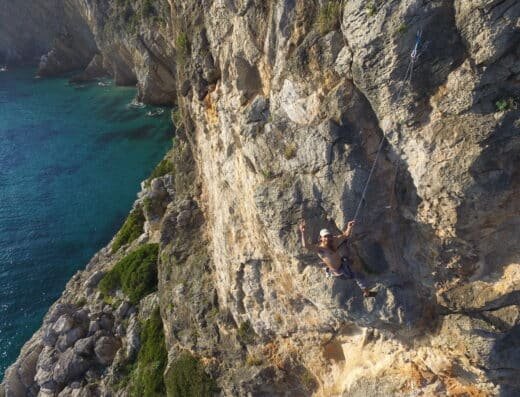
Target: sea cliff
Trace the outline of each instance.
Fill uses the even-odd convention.
[[[113,76],[118,84],[136,84],[144,102],[178,105],[172,116],[179,135],[169,153],[143,187],[123,228],[69,283],[15,363],[7,370],[0,396],[44,396],[261,395],[374,396],[383,395],[512,396],[520,394],[520,257],[520,213],[519,36],[520,4],[515,1],[314,1],[284,0],[152,1],[62,0],[55,7],[74,11],[90,32],[64,49],[59,33],[51,32],[41,45],[40,71],[43,76],[78,68],[76,64],[64,68],[76,48],[83,62],[84,37],[94,49],[77,78],[94,78],[101,73]],[[323,226],[339,231],[354,214],[383,136],[387,136],[348,248],[355,270],[363,274],[376,296],[365,299],[352,280],[326,279],[316,257],[302,249],[296,225],[304,217],[313,238]],[[0,51],[23,58],[23,42],[13,37]],[[3,5],[0,38],[7,31]]]

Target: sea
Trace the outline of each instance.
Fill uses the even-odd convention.
[[[0,72],[0,382],[6,368],[16,360],[22,346],[40,326],[44,315],[63,290],[66,283],[76,271],[85,267],[94,253],[107,244],[123,223],[140,188],[140,182],[146,178],[172,145],[174,133],[168,109],[151,108],[135,102],[136,89],[131,87],[115,87],[109,79],[85,84],[69,84],[68,78],[37,79],[33,68],[22,68]]]

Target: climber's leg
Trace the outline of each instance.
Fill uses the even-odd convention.
[[[348,279],[352,279],[359,287],[362,290],[365,297],[370,296],[370,292],[366,283],[365,283],[363,275],[352,271],[347,257],[342,257],[342,263],[336,275],[340,277]]]

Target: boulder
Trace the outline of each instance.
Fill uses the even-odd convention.
[[[182,227],[183,226],[185,226],[189,224],[192,217],[192,211],[190,210],[183,210],[178,214],[177,219],[177,224]]]
[[[95,355],[98,360],[101,364],[106,366],[111,364],[114,358],[117,351],[121,346],[120,340],[114,337],[107,336],[103,336],[96,341],[94,349]]]
[[[130,302],[125,300],[119,305],[115,312],[115,314],[116,318],[121,319],[125,318],[125,317],[131,306],[131,304]]]
[[[88,334],[89,336],[94,334],[101,329],[100,322],[97,320],[91,320],[89,326],[87,335]]]
[[[85,288],[95,288],[101,280],[105,274],[105,272],[103,271],[95,271],[85,282],[84,284]]]
[[[81,339],[76,342],[74,346],[74,352],[79,355],[85,357],[89,357],[93,354],[93,350],[95,342],[95,337],[93,336],[89,336],[89,337]]]
[[[66,333],[58,338],[56,345],[57,349],[63,352],[73,345],[77,340],[85,336],[85,330],[79,327],[75,327],[70,330]]]
[[[128,327],[126,331],[126,337],[127,341],[126,348],[126,359],[130,360],[134,359],[140,348],[139,325],[136,313],[130,316]]]
[[[111,331],[114,325],[114,318],[112,314],[110,313],[104,313],[100,316],[99,320],[99,324],[102,329],[109,331]]]
[[[92,362],[75,353],[73,348],[70,348],[62,354],[61,354],[56,364],[53,369],[53,380],[61,385],[65,385],[71,383],[72,381],[80,379],[90,366],[91,366]]]
[[[62,335],[68,332],[74,325],[74,321],[70,315],[68,314],[62,314],[58,319],[51,329],[58,334]]]

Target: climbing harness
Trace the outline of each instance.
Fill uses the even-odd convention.
[[[422,45],[422,28],[416,32],[416,38],[414,46],[410,55],[410,59],[400,88],[398,91],[395,102],[399,102],[406,84],[411,82],[413,75],[413,70],[418,59],[424,49]],[[378,147],[375,158],[373,162],[358,204],[353,218],[353,222],[357,220],[362,205],[371,179],[376,167],[378,159],[381,153],[384,143],[387,138],[387,132],[383,130],[383,136]]]

